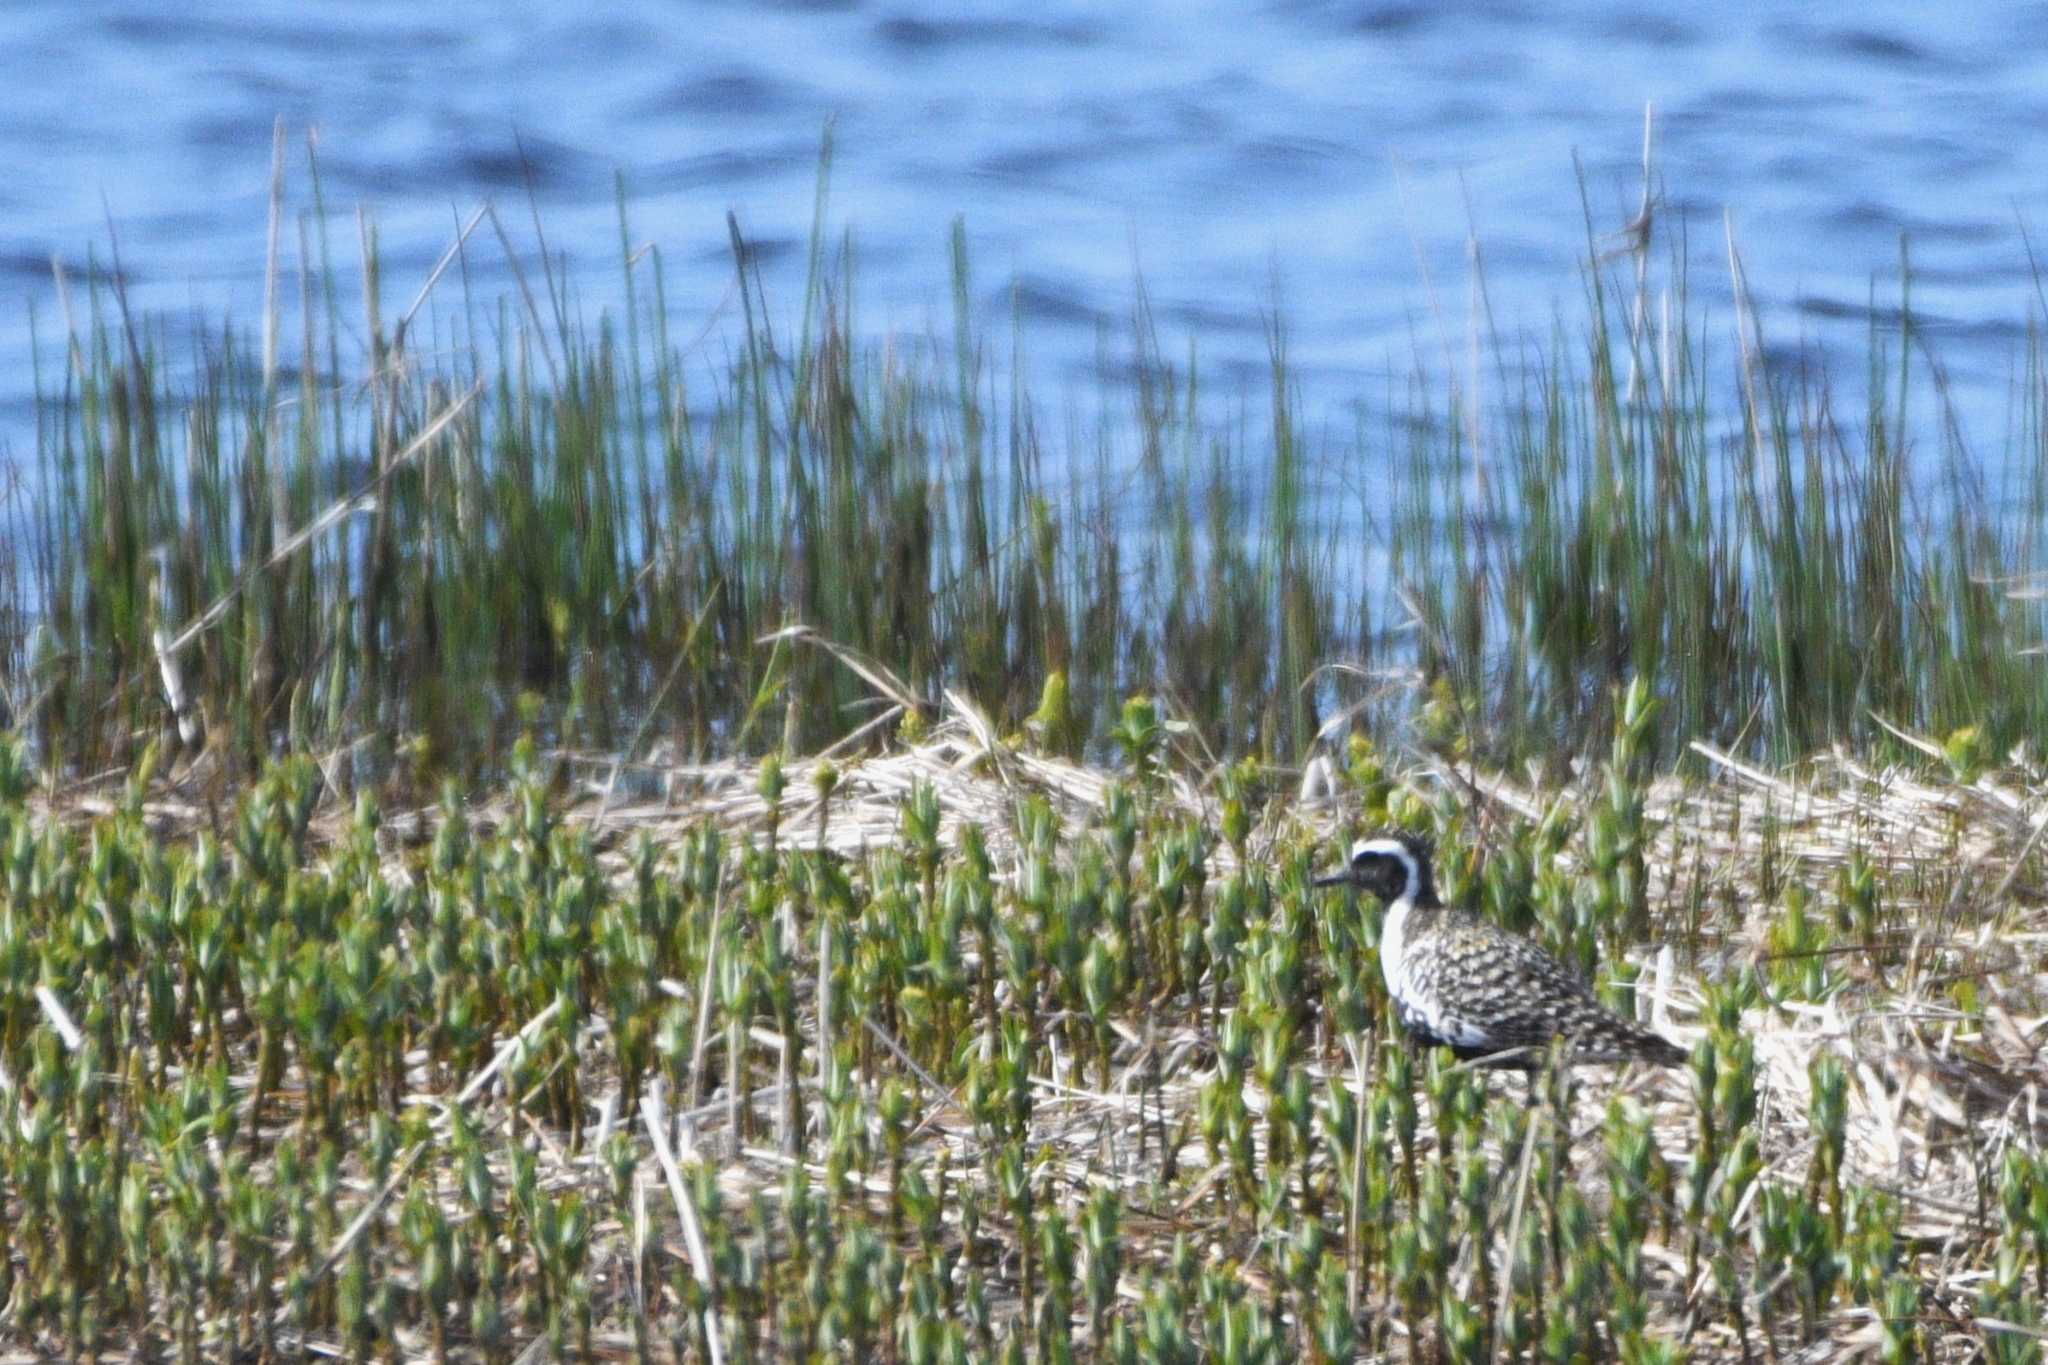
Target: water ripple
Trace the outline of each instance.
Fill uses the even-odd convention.
[[[1478,226],[1486,297],[1505,331],[1541,330],[1578,303],[1589,213],[1599,233],[1621,226],[1639,201],[1642,106],[1656,104],[1660,281],[1678,256],[1711,327],[1729,315],[1724,216],[1732,218],[1752,292],[1782,336],[1857,349],[1870,325],[1869,281],[1895,288],[1901,233],[1910,243],[1914,306],[1946,349],[1956,403],[2003,404],[2010,329],[2038,305],[2017,223],[2048,223],[2048,188],[2026,132],[2048,118],[2040,50],[2048,15],[2032,6],[1923,8],[1892,0],[1807,20],[1732,10],[1654,14],[1620,0],[1505,0],[1442,8],[1409,0],[1268,0],[1260,6],[959,0],[725,0],[692,7],[624,0],[593,18],[538,0],[502,0],[489,22],[393,0],[333,8],[250,0],[231,16],[134,0],[92,6],[0,5],[0,365],[0,445],[20,449],[28,307],[53,315],[49,257],[61,253],[76,288],[112,216],[136,308],[242,318],[260,315],[272,121],[289,124],[287,269],[298,270],[298,224],[352,258],[354,209],[371,207],[391,278],[417,278],[446,247],[456,206],[537,195],[552,248],[591,263],[617,260],[614,172],[630,187],[634,238],[660,246],[677,299],[718,299],[732,278],[725,210],[748,223],[773,314],[800,306],[821,125],[837,120],[829,227],[858,241],[860,305],[878,329],[945,310],[945,224],[963,215],[988,300],[1008,314],[1013,277],[1026,350],[1046,372],[1104,376],[1103,337],[1127,326],[1141,259],[1163,323],[1199,336],[1205,376],[1251,375],[1263,364],[1269,299],[1281,298],[1306,404],[1327,411],[1384,391],[1373,375],[1455,311],[1472,289],[1465,235]],[[619,285],[597,265],[568,283],[580,299],[617,306]],[[479,291],[507,286],[500,250],[486,243],[467,262]],[[317,137],[325,222],[313,211],[304,157]]]

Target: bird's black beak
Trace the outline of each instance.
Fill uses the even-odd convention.
[[[1316,888],[1352,885],[1354,879],[1349,869],[1335,873],[1314,877],[1311,885]]]

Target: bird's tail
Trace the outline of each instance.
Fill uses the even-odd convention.
[[[1681,1066],[1690,1060],[1690,1051],[1653,1030],[1603,1010],[1588,1010],[1572,1030],[1574,1062],[1605,1063],[1640,1061],[1663,1066]]]

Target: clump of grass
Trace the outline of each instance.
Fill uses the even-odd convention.
[[[1131,383],[1091,396],[1099,420],[1059,420],[1023,369],[995,366],[963,225],[951,234],[952,334],[931,346],[871,342],[853,303],[857,260],[826,228],[828,142],[802,300],[771,299],[742,229],[733,221],[734,331],[722,362],[708,361],[620,192],[622,312],[579,318],[566,275],[534,266],[491,208],[477,214],[403,310],[371,229],[343,247],[310,156],[296,234],[280,158],[270,297],[261,343],[222,325],[190,361],[98,271],[81,282],[39,391],[36,483],[0,572],[0,682],[50,767],[80,775],[127,763],[171,721],[249,774],[282,748],[351,749],[347,772],[409,792],[496,768],[530,712],[558,742],[622,755],[802,752],[845,732],[871,698],[811,640],[827,640],[896,680],[891,703],[929,714],[952,688],[1007,730],[1030,722],[1059,753],[1103,752],[1127,695],[1150,693],[1218,756],[1300,761],[1334,714],[1381,740],[1441,702],[1446,738],[1493,759],[1597,753],[1616,681],[1648,679],[1670,733],[1786,760],[1840,740],[1880,743],[1870,715],[1998,755],[2048,721],[2048,691],[2023,652],[2042,642],[2038,607],[2008,587],[2029,570],[2048,497],[1988,498],[1971,452],[1907,425],[1943,417],[1939,371],[1912,371],[1872,334],[1869,391],[1900,395],[1848,422],[1830,399],[1824,366],[1769,370],[1745,304],[1726,377],[1675,265],[1662,295],[1651,238],[1618,261],[1588,252],[1586,305],[1540,344],[1480,333],[1499,407],[1473,410],[1468,386],[1424,371],[1342,437],[1300,411],[1284,326],[1274,324],[1264,399],[1210,393],[1160,334],[1141,289],[1128,327]],[[1988,468],[2038,468],[2034,385]],[[479,296],[469,267],[490,255],[521,287],[504,301]],[[1434,690],[1383,689],[1416,671]]]

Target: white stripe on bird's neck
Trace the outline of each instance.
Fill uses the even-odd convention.
[[[1389,994],[1398,1000],[1404,996],[1403,984],[1406,930],[1410,913],[1414,907],[1412,881],[1410,889],[1388,905],[1381,929],[1379,952],[1383,975]]]

